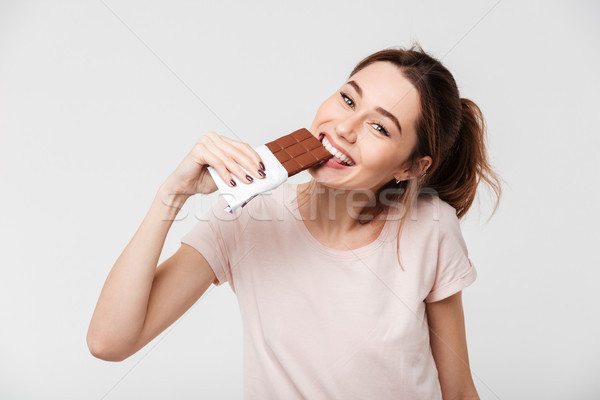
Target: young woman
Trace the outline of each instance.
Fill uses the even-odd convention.
[[[303,185],[285,183],[271,192],[264,193],[230,215],[223,210],[227,204],[221,197],[206,221],[200,221],[183,237],[180,249],[156,268],[165,238],[178,211],[192,194],[214,192],[217,188],[206,168],[210,164],[227,183],[235,176],[251,184],[254,179],[241,169],[240,164],[258,180],[268,174],[259,156],[249,145],[211,132],[201,137],[176,170],[162,184],[144,221],[113,267],[102,290],[88,333],[88,345],[94,357],[117,362],[137,352],[189,309],[211,285],[228,282],[238,297],[244,328],[244,391],[246,399],[478,399],[469,366],[461,292],[477,278],[458,221],[469,210],[481,178],[501,197],[499,178],[489,166],[485,146],[485,127],[480,109],[470,100],[461,98],[451,73],[418,46],[407,49],[387,49],[368,56],[355,67],[346,83],[320,106],[309,131],[339,158],[308,170],[313,179]]]

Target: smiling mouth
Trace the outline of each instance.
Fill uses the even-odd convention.
[[[325,148],[333,155],[334,160],[340,164],[347,166],[354,166],[355,164],[351,159],[344,154],[339,151],[332,146],[327,139],[324,134],[320,134],[319,139],[322,143]]]

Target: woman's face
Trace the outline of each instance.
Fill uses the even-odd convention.
[[[399,71],[394,65],[388,62],[376,62],[356,73],[337,91],[320,106],[309,130],[313,135],[321,140],[324,134],[329,143],[349,155],[354,162],[354,166],[341,166],[332,158],[326,163],[308,170],[315,180],[329,187],[344,189],[370,189],[374,192],[380,187],[395,178],[404,180],[414,176],[408,169],[408,158],[418,138],[414,129],[420,110],[418,93],[414,87]]]

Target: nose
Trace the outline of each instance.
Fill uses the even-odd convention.
[[[361,118],[359,114],[354,114],[346,118],[339,120],[336,126],[335,130],[338,136],[345,138],[348,142],[353,143],[357,140],[357,134],[358,130],[361,125]]]

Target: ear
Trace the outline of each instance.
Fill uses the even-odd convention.
[[[422,175],[429,169],[432,164],[432,158],[429,156],[425,156],[421,158],[420,158],[418,162],[419,168],[417,172],[416,177],[420,177]]]
[[[401,181],[406,180],[413,179],[420,176],[429,169],[432,164],[432,158],[428,156],[424,156],[418,160],[415,165],[416,167],[416,172],[409,167],[404,168],[399,170],[394,173],[394,179],[397,181]]]

